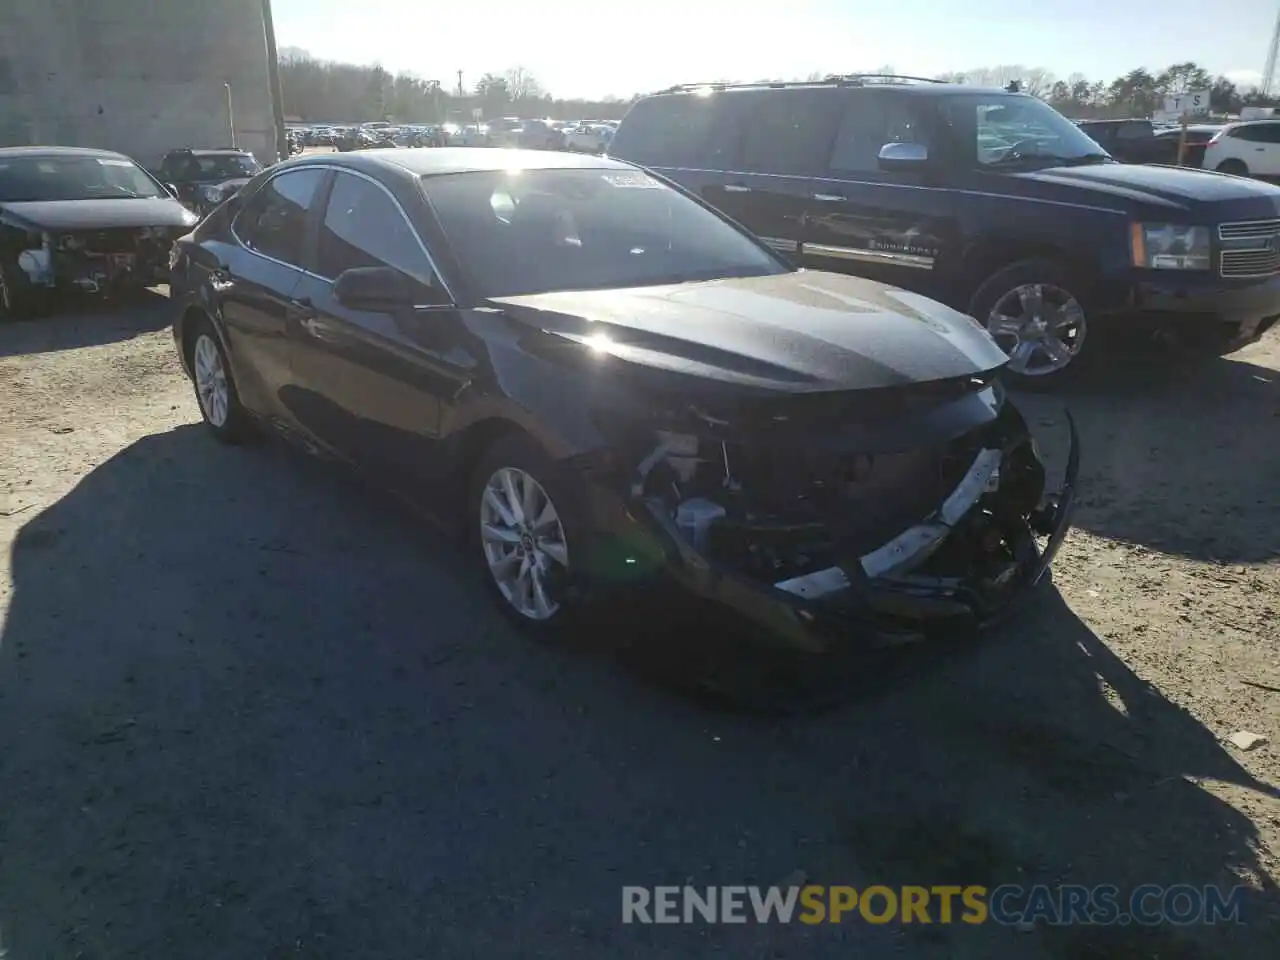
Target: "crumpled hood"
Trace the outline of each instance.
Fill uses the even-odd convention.
[[[32,228],[54,231],[127,227],[190,227],[195,221],[192,214],[177,201],[169,198],[122,198],[64,201],[31,201],[0,204],[0,210]]]
[[[1280,187],[1254,180],[1195,169],[1137,164],[1103,164],[1053,168],[1008,174],[1028,186],[1037,185],[1048,190],[1043,196],[1048,199],[1066,199],[1082,203],[1104,199],[1104,195],[1132,203],[1188,211],[1200,206],[1211,204],[1242,210],[1241,216],[1264,218],[1280,214]],[[1062,196],[1069,191],[1073,196]]]
[[[885,388],[979,374],[1001,366],[1007,357],[973,320],[926,297],[861,278],[804,270],[782,275],[613,290],[550,293],[493,300],[509,317],[546,333],[631,362],[680,374],[788,392]]]

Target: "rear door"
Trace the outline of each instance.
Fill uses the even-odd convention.
[[[287,171],[268,180],[251,197],[232,223],[231,231],[237,243],[218,244],[210,249],[219,262],[210,264],[212,290],[223,319],[230,349],[237,360],[246,360],[258,379],[264,402],[278,407],[280,391],[290,380],[289,353],[286,340],[294,290],[304,272],[306,241],[309,233],[311,208],[327,173],[320,168]]]
[[[802,237],[804,262],[823,268],[865,276],[895,285],[930,292],[936,269],[947,253],[957,253],[961,244],[953,193],[925,171],[881,171],[878,158],[881,150],[888,143],[915,143],[934,150],[934,114],[929,107],[933,99],[887,90],[860,89],[845,91],[841,97],[843,110],[823,176],[811,181]]]
[[[740,144],[734,144],[730,168],[719,180],[703,187],[702,197],[755,233],[780,252],[798,259],[812,187],[812,178],[822,175],[840,122],[841,107],[837,89],[828,87],[796,87],[755,91],[741,98],[747,108],[734,118],[732,128],[739,131]]]
[[[1244,141],[1235,153],[1246,163],[1250,174],[1272,177],[1280,175],[1280,122],[1268,122],[1251,123],[1239,129],[1237,136]]]

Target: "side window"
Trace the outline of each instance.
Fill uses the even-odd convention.
[[[926,138],[917,119],[900,97],[876,93],[860,92],[849,96],[831,154],[830,169],[837,172],[867,173],[879,171],[878,158],[883,145],[893,142],[926,143]]]
[[[1275,143],[1280,142],[1280,124],[1266,123],[1250,123],[1239,127],[1232,132],[1231,136],[1248,142],[1265,143]]]
[[[718,96],[705,97],[689,94],[671,94],[651,97],[637,102],[625,116],[610,145],[610,155],[645,166],[662,167],[691,166],[699,155],[715,119]]]
[[[756,109],[745,118],[741,166],[743,170],[762,173],[803,175],[823,172],[840,121],[841,99],[835,90],[815,89],[774,90],[757,96]]]
[[[234,226],[235,233],[246,247],[265,256],[300,266],[308,209],[324,176],[324,170],[308,169],[285,173],[270,180],[259,189],[236,219]]]
[[[1122,125],[1119,130],[1116,139],[1127,140],[1145,139],[1154,136],[1154,131],[1151,125],[1145,122],[1133,122]]]
[[[433,273],[414,230],[388,194],[379,186],[354,175],[339,172],[333,186],[319,235],[318,273],[332,280],[348,268],[388,266],[428,284],[433,283]]]

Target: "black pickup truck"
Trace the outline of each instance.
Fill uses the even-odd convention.
[[[1050,378],[1078,368],[1087,333],[1117,326],[1146,328],[1224,353],[1256,339],[1280,317],[1280,188],[1237,177],[1186,169],[1120,163],[1047,103],[1025,94],[902,77],[857,75],[803,83],[680,86],[639,100],[625,116],[607,154],[645,166],[704,199],[787,255],[811,266],[873,277],[943,301],[974,316],[1010,355],[1009,373],[1018,378]],[[1086,355],[1105,357],[1104,338],[1094,335]]]

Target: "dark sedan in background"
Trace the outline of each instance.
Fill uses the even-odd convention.
[[[197,220],[161,184],[129,158],[109,151],[62,147],[21,147],[0,149],[0,319],[36,315],[48,307],[59,290],[108,294],[167,280],[168,256],[174,239],[187,232]]]
[[[199,149],[183,148],[166,153],[156,175],[185,205],[199,215],[204,215],[245,185],[264,168],[251,153],[234,148]]]
[[[353,463],[467,537],[470,557],[505,613],[535,632],[559,633],[583,607],[617,589],[672,583],[734,610],[805,650],[855,642],[880,645],[986,623],[1041,580],[1068,526],[1077,461],[1074,439],[1064,491],[1052,495],[1027,427],[998,382],[1005,355],[975,321],[922,296],[856,277],[799,270],[697,199],[627,163],[564,153],[445,148],[302,158],[266,171],[177,244],[170,282],[178,313],[174,337],[208,426],[218,438],[238,441],[264,421],[319,452]]]

